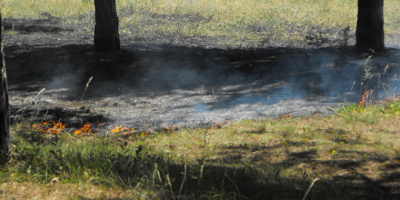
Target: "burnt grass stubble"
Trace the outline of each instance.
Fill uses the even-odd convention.
[[[228,120],[253,119],[282,116],[288,114],[292,116],[311,116],[317,113],[321,116],[333,114],[329,107],[336,108],[345,103],[358,102],[365,88],[361,86],[365,64],[365,57],[354,54],[351,47],[344,46],[320,47],[327,40],[319,38],[310,43],[312,36],[308,35],[301,45],[276,43],[269,41],[271,47],[230,49],[218,44],[218,38],[186,38],[185,46],[178,38],[171,42],[171,36],[135,36],[121,33],[122,51],[99,53],[93,51],[92,24],[73,24],[63,23],[60,19],[49,16],[46,20],[35,20],[5,19],[5,31],[17,31],[17,34],[5,34],[4,38],[10,95],[11,110],[13,123],[28,120],[39,121],[60,120],[70,127],[79,128],[86,123],[98,124],[106,121],[108,130],[120,124],[141,130],[156,130],[175,125],[179,127],[199,128],[208,127]],[[285,198],[294,199],[301,198],[310,183],[295,179],[286,181],[299,183],[304,188],[284,188],[284,184],[260,181],[258,172],[252,169],[239,169],[215,166],[208,166],[205,172],[204,183],[224,180],[226,193],[240,194],[251,199],[264,199],[268,197],[283,197],[282,194],[274,194],[274,191],[291,191]],[[395,177],[378,181],[370,180],[361,174],[356,174],[351,177],[340,177],[331,181],[320,181],[308,196],[313,199],[322,199],[328,195],[339,195],[340,191],[350,193],[357,199],[399,199],[395,188],[385,187],[381,185]],[[394,49],[388,49],[384,54],[374,56],[368,65],[376,76],[382,75],[385,65],[390,64],[390,73],[385,76],[388,81],[399,68],[397,60],[399,52]],[[183,191],[194,191],[193,187],[198,187],[197,191],[204,192],[211,189],[195,180],[188,179]],[[178,182],[183,179],[181,165],[170,165],[170,173]],[[351,168],[360,163],[335,163],[344,168]],[[362,184],[342,184],[349,179],[361,180]],[[90,77],[94,77],[81,101],[84,88]],[[289,166],[296,164],[294,159],[278,165]],[[367,82],[372,89],[378,80],[372,79]],[[313,162],[302,157],[301,162]],[[331,190],[336,191],[329,194],[324,193]],[[173,188],[177,192],[183,188]]]

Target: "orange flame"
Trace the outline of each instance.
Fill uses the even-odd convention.
[[[47,121],[40,124],[34,124],[33,127],[34,130],[39,131],[45,133],[58,134],[64,130],[66,126],[67,125],[62,124],[62,122],[56,122],[58,123],[52,122],[47,122]]]
[[[360,107],[365,107],[366,99],[367,101],[367,96],[369,95],[370,91],[369,90],[367,91],[363,94],[362,99],[359,104]]]
[[[133,128],[127,128],[125,125],[124,127],[116,126],[115,128],[111,130],[112,135],[113,134],[118,133],[122,133],[123,135],[127,135],[136,130]]]
[[[44,132],[46,132],[47,129],[43,128],[42,124],[43,125],[43,123],[41,124],[35,124],[33,125],[33,129],[37,131]]]
[[[49,132],[53,134],[57,134],[64,130],[66,126],[67,125],[64,125],[60,122],[59,122],[55,124],[54,123],[53,128],[48,129],[48,133]]]
[[[144,136],[148,136],[149,134],[149,132],[145,131],[147,132],[142,132],[141,135]]]
[[[78,130],[73,133],[75,135],[90,135],[92,131],[91,127],[90,129],[91,125],[92,124],[88,123],[84,125],[84,127]]]
[[[170,127],[167,127],[162,131],[166,133],[174,130],[177,126],[176,124]]]
[[[395,102],[400,101],[400,97],[399,96],[395,97],[397,96],[393,97],[388,98],[390,99],[379,101],[382,103],[386,105],[390,104],[391,102]]]
[[[133,128],[127,128],[126,126],[120,127],[122,126],[116,126],[115,128],[111,130],[111,134],[120,134],[122,136],[147,136],[152,134],[152,132],[151,131],[139,132],[137,131]],[[175,125],[171,127],[171,129],[176,126],[177,125]]]
[[[289,114],[285,114],[285,116],[284,114],[282,118],[285,119],[292,119],[292,116]]]

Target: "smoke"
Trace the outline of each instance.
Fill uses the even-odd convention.
[[[279,54],[279,60],[270,51],[260,50],[246,50],[233,52],[199,49],[184,48],[171,50],[167,48],[152,55],[151,50],[145,52],[133,52],[138,58],[139,62],[135,66],[142,69],[136,85],[130,88],[130,93],[136,93],[130,97],[150,103],[147,107],[154,111],[139,115],[135,114],[125,114],[130,116],[132,121],[145,120],[154,122],[153,126],[159,127],[176,125],[196,127],[200,124],[207,124],[232,120],[265,118],[282,116],[288,114],[294,116],[312,116],[317,113],[321,116],[332,114],[326,107],[338,107],[343,104],[352,103],[358,104],[363,93],[367,90],[375,90],[381,94],[383,84],[388,85],[387,80],[382,78],[378,79],[379,75],[389,77],[389,72],[383,73],[384,66],[391,62],[397,62],[394,54],[387,55],[391,58],[375,56],[368,60],[348,50],[340,51],[333,49],[296,50],[286,49],[284,54]],[[369,80],[365,80],[365,69],[369,69],[373,75]],[[391,67],[391,72],[395,69]]]
[[[53,74],[49,76],[50,81],[46,84],[46,88],[54,89],[63,88],[69,88],[67,89],[75,90],[75,88],[79,86],[80,81],[82,78],[82,74],[77,71],[73,68],[73,65],[67,62],[62,62],[57,65],[53,66],[52,73]]]
[[[24,79],[27,84],[38,83],[41,87],[57,89],[63,88],[78,102],[89,78],[94,77],[81,103],[92,111],[107,116],[116,125],[127,126],[131,128],[144,129],[161,128],[174,125],[195,127],[200,124],[261,118],[282,116],[288,114],[294,116],[311,116],[318,112],[322,116],[332,114],[326,107],[336,107],[349,102],[358,103],[365,90],[374,90],[375,99],[391,97],[397,92],[399,82],[398,77],[400,66],[398,50],[391,50],[384,54],[367,59],[354,54],[351,50],[321,49],[279,49],[239,50],[230,51],[214,49],[175,47],[157,48],[136,45],[123,47],[127,50],[113,54],[103,53],[81,53],[70,47],[58,48],[38,49],[30,63],[9,62],[10,84],[22,83],[20,74],[27,72],[33,74]],[[72,99],[53,93],[55,101],[69,101]],[[371,73],[368,79],[365,75],[366,69]]]

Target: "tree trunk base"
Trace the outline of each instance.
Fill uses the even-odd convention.
[[[383,51],[385,47],[384,44],[384,19],[383,10],[384,0],[358,0],[358,16],[356,34],[356,51],[363,53],[374,53],[378,52]]]
[[[119,28],[119,20],[117,14],[116,8],[116,4],[115,0],[95,0],[95,19],[96,23],[95,28],[95,34],[94,39],[95,49],[98,51],[111,51],[120,50],[120,42],[118,30]]]

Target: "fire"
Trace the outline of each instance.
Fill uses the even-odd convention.
[[[91,127],[90,129],[91,125],[92,124],[88,123],[83,126],[85,127],[82,127],[82,128],[78,130],[73,133],[75,135],[90,135],[92,131]]]
[[[66,125],[64,125],[60,122],[59,122],[55,124],[54,123],[53,127],[48,130],[48,132],[52,133],[53,134],[58,134],[65,129]]]
[[[285,114],[285,116],[284,114],[282,118],[285,119],[292,119],[292,116],[289,114]]]
[[[46,121],[44,122],[35,124],[31,127],[36,131],[38,131],[43,133],[58,134],[65,130],[66,126],[61,122],[50,122]],[[114,134],[119,133],[120,135],[127,136],[147,136],[152,134],[152,132],[144,131],[146,132],[138,132],[133,128],[127,128],[126,126],[120,127],[121,126],[116,126],[115,128],[110,131]],[[75,135],[80,135],[78,136],[87,135],[91,135],[92,133],[92,127],[91,129],[92,124],[88,123],[81,128],[77,130],[72,134]],[[168,128],[167,126],[166,130],[172,130],[176,128],[176,125],[173,126]],[[102,128],[105,124],[106,123],[102,123],[97,126]]]
[[[390,102],[395,102],[400,101],[400,96],[396,95],[393,97],[388,98],[390,99],[379,101],[382,103],[386,105],[392,103]]]
[[[115,128],[111,130],[112,135],[113,134],[118,133],[122,133],[124,135],[128,135],[130,133],[134,132],[135,130],[134,128],[130,128],[130,129],[125,126],[124,127],[116,126]]]
[[[33,127],[34,130],[42,132],[46,132],[47,129],[43,128],[42,124],[43,126],[44,124],[43,123],[41,124],[34,124]]]
[[[177,127],[177,125],[174,125],[170,127],[166,127],[163,131],[165,133],[175,130]]]
[[[34,130],[45,133],[58,134],[64,130],[66,126],[67,125],[62,124],[62,122],[56,122],[58,123],[53,122],[49,122],[47,121],[40,124],[34,124],[33,127]]]
[[[122,126],[116,126],[115,128],[111,130],[111,134],[120,134],[122,136],[147,136],[153,134],[152,131],[139,132],[133,128],[129,128],[125,126],[121,127]]]
[[[150,135],[150,133],[146,131],[147,132],[142,132],[141,134],[142,136],[146,136]]]
[[[365,107],[365,105],[367,98],[370,93],[369,89],[368,91],[367,91],[363,94],[362,99],[359,104],[360,107]]]

